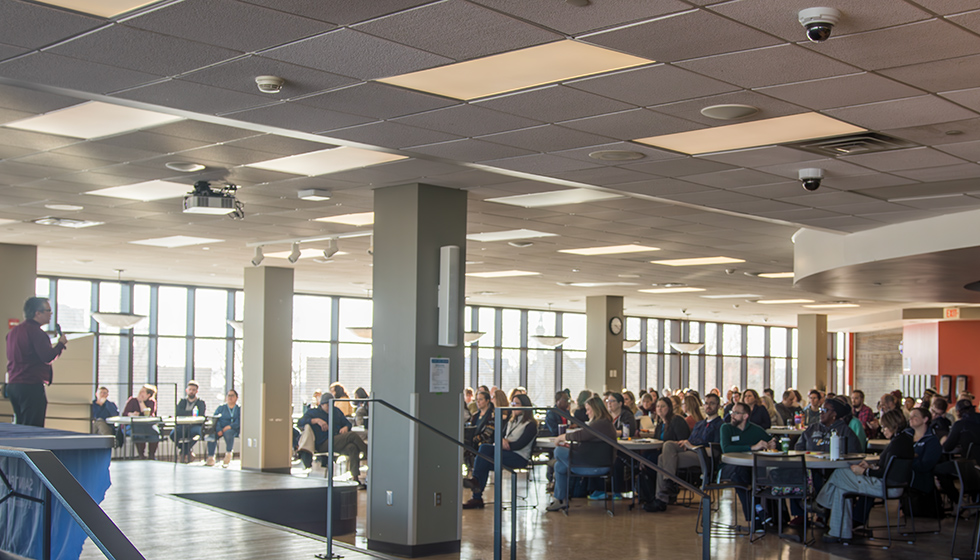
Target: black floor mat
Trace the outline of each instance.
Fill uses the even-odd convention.
[[[315,488],[271,490],[257,490],[226,492],[173,494],[175,496],[264,521],[323,536],[326,536],[326,526],[327,488]]]

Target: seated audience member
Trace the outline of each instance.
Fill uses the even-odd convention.
[[[360,453],[367,453],[367,445],[359,435],[350,431],[351,425],[341,410],[335,405],[331,411],[329,395],[323,395],[320,407],[307,411],[297,423],[302,432],[299,442],[299,454],[305,468],[311,468],[314,453],[326,453],[329,449],[329,437],[333,438],[334,454],[347,455],[350,475],[363,489],[367,485],[360,480]]]
[[[655,406],[655,400],[651,394],[645,393],[640,399],[638,409],[635,415],[638,421],[638,427],[642,428],[642,423],[639,421],[646,416],[652,420],[656,415]]]
[[[116,404],[108,400],[109,392],[107,387],[102,386],[97,389],[97,397],[91,402],[91,418],[93,422],[92,430],[94,434],[105,435],[115,435],[115,431],[113,427],[107,423],[106,419],[110,417],[119,416],[118,408]]]
[[[656,439],[664,441],[679,441],[688,439],[690,433],[690,429],[686,421],[674,412],[672,399],[663,398],[658,400],[655,406],[657,415],[656,423],[652,432],[652,436]]]
[[[914,459],[913,437],[906,430],[907,422],[903,413],[897,410],[891,410],[882,415],[880,422],[883,434],[891,441],[881,455],[877,464],[871,465],[864,461],[847,469],[835,469],[817,496],[816,501],[819,505],[829,510],[829,521],[825,541],[834,542],[851,539],[853,524],[852,504],[850,500],[844,500],[844,494],[851,492],[857,492],[874,495],[880,495],[883,483],[882,477],[889,459],[893,456],[900,459]]]
[[[482,391],[492,394],[490,390],[490,388],[485,385],[481,385],[477,388],[477,392]]]
[[[854,389],[851,395],[851,404],[853,412],[853,416],[859,420],[863,429],[867,435],[869,431],[869,427],[875,418],[874,412],[870,407],[865,404],[865,393],[859,389]]]
[[[579,442],[575,452],[576,466],[609,466],[610,449],[608,444],[600,440],[589,430],[581,429],[557,436],[555,454],[555,485],[552,502],[546,507],[547,511],[557,511],[565,508],[568,498],[568,483],[570,452],[566,442]],[[587,425],[610,439],[616,439],[616,432],[612,418],[601,397],[596,394],[585,401],[584,407],[589,420]]]
[[[139,459],[146,459],[145,450],[149,442],[149,459],[154,461],[160,439],[159,429],[156,425],[144,423],[133,423],[128,433],[131,434],[136,447]],[[141,387],[136,397],[130,397],[124,407],[122,416],[143,416],[152,417],[157,415],[157,404],[153,397],[156,393],[156,386],[147,384]]]
[[[905,409],[909,416],[911,415],[911,411],[915,408],[917,404],[915,398],[911,397],[906,397],[904,400],[904,405]]]
[[[335,399],[349,399],[350,397],[345,388],[340,382],[335,382],[330,384],[329,389]],[[353,406],[351,402],[347,401],[340,402],[335,402],[335,406],[343,412],[344,416],[348,417],[353,415]]]
[[[980,416],[976,412],[976,408],[970,400],[961,400],[956,403],[956,412],[959,419],[952,425],[949,434],[943,443],[943,450],[949,454],[957,450],[965,456],[971,449],[971,443],[974,457],[980,457]]]
[[[792,390],[787,390],[783,392],[781,402],[775,405],[776,409],[783,421],[785,425],[792,425],[794,422],[796,414],[802,414],[802,408],[796,403],[795,392]]]
[[[182,463],[189,463],[192,458],[192,449],[195,442],[201,439],[203,432],[203,424],[195,424],[191,425],[176,425],[170,436],[175,443]],[[188,382],[185,392],[186,397],[178,402],[175,414],[178,417],[194,416],[203,418],[206,414],[206,405],[204,401],[196,396],[200,387],[197,382],[192,380]]]
[[[948,402],[944,397],[934,396],[930,402],[930,410],[932,418],[929,428],[937,438],[941,440],[947,437],[952,427],[952,423],[946,415],[948,407]]]
[[[319,406],[319,402],[322,395],[322,389],[316,389],[311,400],[303,404],[303,413],[313,408],[317,408]]]
[[[730,415],[732,408],[733,410],[734,405],[741,401],[741,394],[736,387],[734,387],[728,391],[727,396],[727,402],[723,408],[724,416]]]
[[[356,407],[354,415],[355,421],[355,426],[362,426],[367,427],[369,419],[370,402],[354,402]],[[355,391],[354,397],[357,399],[366,399],[371,398],[363,387],[358,387]]]
[[[912,489],[918,492],[919,496],[913,495],[913,500],[920,500],[919,507],[915,507],[916,514],[925,513],[937,514],[935,500],[922,500],[921,496],[926,495],[932,498],[935,487],[934,470],[942,458],[942,446],[937,438],[930,429],[931,413],[926,407],[916,407],[910,412],[909,427],[907,431],[911,432],[915,457],[912,465],[913,477],[911,484]]]
[[[573,414],[574,418],[583,423],[589,422],[586,410],[584,405],[593,395],[592,391],[586,389],[579,392],[576,401],[577,405]]]
[[[606,392],[604,401],[614,421],[614,426],[619,436],[623,436],[623,427],[627,429],[627,437],[633,437],[637,435],[637,422],[635,417],[629,410],[624,408],[624,398],[621,393],[613,392]]]
[[[684,397],[681,410],[685,415],[685,420],[692,431],[698,422],[704,420],[704,416],[701,403],[697,396],[692,395],[688,395]]]
[[[760,426],[764,429],[769,429],[772,425],[769,413],[761,402],[757,392],[753,389],[746,389],[741,397],[741,402],[749,406],[751,411],[750,414],[750,422]]]
[[[768,449],[775,449],[776,441],[765,429],[749,421],[750,407],[744,403],[736,403],[732,408],[730,422],[722,424],[720,428],[720,444],[722,453],[747,452]],[[738,466],[725,464],[721,469],[721,478],[749,487],[752,483],[752,467]],[[744,516],[746,520],[751,520],[751,501],[746,491],[738,489],[736,492],[741,502]]]
[[[501,460],[503,465],[512,468],[524,468],[528,466],[537,435],[537,423],[531,410],[513,411],[509,420],[503,428],[502,441]],[[478,456],[476,460],[470,485],[472,489],[472,498],[462,505],[463,509],[484,508],[484,503],[482,497],[490,471],[494,467],[492,462]],[[533,405],[528,396],[522,393],[516,393],[511,402],[514,407],[528,407]],[[494,445],[490,444],[482,444],[478,450],[481,454],[493,457],[495,452]]]
[[[840,395],[835,398],[842,403],[846,412],[843,419],[855,434],[859,442],[860,446],[859,452],[866,452],[867,448],[867,437],[861,422],[853,414],[853,409],[850,400],[844,395]]]
[[[635,416],[638,411],[638,407],[635,396],[632,391],[626,390],[621,391],[624,398],[624,407],[629,410],[631,414]]]
[[[785,425],[785,421],[775,408],[775,404],[772,398],[767,395],[761,396],[762,405],[766,410],[769,415],[770,421],[770,427]]]
[[[824,401],[823,405],[819,410],[819,422],[809,425],[797,441],[795,445],[795,451],[829,451],[831,435],[835,432],[842,438],[841,449],[841,454],[859,452],[863,450],[860,441],[848,425],[846,418],[850,416],[850,407],[835,397]]]
[[[817,389],[813,389],[808,393],[809,405],[803,409],[803,424],[807,426],[819,423],[820,415],[819,410],[823,402],[824,398],[823,394]]]
[[[658,465],[667,472],[676,475],[678,469],[700,466],[697,454],[693,450],[697,447],[719,442],[720,428],[723,422],[719,415],[720,399],[717,395],[710,393],[705,397],[704,406],[704,416],[694,427],[688,439],[677,441],[665,441],[658,460]],[[677,486],[658,471],[656,496],[653,502],[644,505],[645,511],[652,512],[665,511],[668,505],[677,494]]]
[[[545,419],[545,426],[550,436],[555,436],[559,435],[559,426],[563,425],[567,425],[567,420],[557,412],[560,411],[568,413],[570,406],[569,400],[567,394],[560,390],[555,397],[555,406],[547,411]]]
[[[475,393],[472,387],[466,387],[464,390],[464,401],[467,409],[470,414],[471,415],[476,413],[477,407],[475,400]]]
[[[494,407],[493,402],[489,393],[485,391],[481,391],[476,395],[477,413],[472,416],[470,420],[470,426],[474,427],[473,436],[470,442],[475,448],[484,443],[491,443],[494,439]]]
[[[207,445],[207,451],[208,455],[206,463],[209,467],[214,465],[219,439],[224,441],[226,450],[223,460],[222,468],[227,468],[233,457],[234,439],[240,435],[241,417],[241,408],[237,405],[238,395],[237,390],[231,389],[227,393],[225,403],[217,407],[213,415],[215,419],[214,433],[208,436]]]
[[[507,396],[503,391],[498,389],[493,394],[493,399],[495,408],[499,408],[504,409],[508,408],[510,401]],[[505,409],[501,416],[505,421],[509,419],[509,414]]]

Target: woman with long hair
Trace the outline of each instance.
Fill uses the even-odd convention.
[[[685,419],[690,429],[693,430],[695,424],[704,419],[701,402],[696,396],[689,394],[683,399],[682,410],[686,415]]]
[[[593,392],[587,389],[586,389],[579,392],[576,401],[577,405],[573,413],[573,417],[584,423],[589,421],[585,407],[585,403],[593,396]]]
[[[624,398],[624,408],[629,409],[631,413],[635,415],[638,411],[638,407],[636,402],[636,398],[633,392],[628,390],[622,390],[622,394]]]
[[[501,444],[501,461],[504,466],[515,468],[524,468],[528,466],[530,455],[535,443],[537,434],[537,423],[534,418],[532,409],[522,411],[514,411],[503,429]],[[484,508],[482,495],[486,485],[490,470],[493,466],[492,462],[478,455],[474,466],[472,479],[469,479],[469,485],[473,491],[471,499],[462,505],[463,509]],[[531,407],[532,403],[526,394],[518,393],[513,396],[511,404],[516,407]],[[481,445],[478,450],[481,455],[493,456],[495,451],[493,444],[486,443]]]
[[[686,421],[674,412],[673,400],[669,398],[662,398],[657,401],[656,407],[657,417],[653,432],[653,438],[665,441],[677,441],[686,440],[690,434],[690,429]]]
[[[580,442],[576,450],[577,465],[609,466],[609,445],[599,440],[590,430],[582,429],[557,436],[555,452],[555,485],[552,502],[546,507],[547,511],[558,511],[567,507],[568,491],[568,479],[570,452],[566,442]],[[601,396],[593,395],[584,402],[583,406],[589,419],[588,426],[611,439],[616,439],[616,432],[612,417],[606,407]]]

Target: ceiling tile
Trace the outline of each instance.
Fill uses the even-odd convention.
[[[295,103],[282,103],[256,109],[252,109],[227,115],[239,120],[307,132],[318,132],[367,123],[372,119],[341,113],[317,109]]]
[[[717,188],[728,189],[771,183],[783,182],[783,178],[778,176],[749,169],[734,169],[703,174],[688,175],[684,177],[684,180]]]
[[[110,161],[50,152],[45,152],[21,157],[14,160],[18,162],[44,166],[54,169],[77,170],[87,170],[101,167],[115,163]]]
[[[842,120],[872,130],[881,130],[889,128],[918,126],[974,118],[977,114],[934,96],[929,95],[912,98],[881,102],[843,108],[826,110],[825,113]]]
[[[782,220],[793,223],[800,223],[807,220],[842,216],[841,214],[824,210],[812,208],[804,208],[798,209],[759,212],[758,215],[774,219]]]
[[[507,95],[476,102],[477,105],[503,112],[547,122],[579,118],[631,109],[631,105],[563,86],[551,86]]]
[[[412,147],[410,151],[459,161],[471,162],[484,161],[531,154],[531,151],[472,139],[465,139]]]
[[[379,119],[386,119],[418,113],[459,104],[458,101],[374,82],[369,82],[350,86],[296,100],[296,103],[313,107]]]
[[[916,4],[920,5],[936,13],[946,15],[960,13],[976,9],[976,4],[971,0],[914,0]]]
[[[32,150],[37,151],[49,150],[73,144],[78,143],[80,139],[52,135],[29,131],[3,127],[0,127],[0,145],[4,145],[15,146]]]
[[[43,91],[0,84],[0,107],[17,111],[37,113],[45,113],[81,103],[79,99],[69,97]]]
[[[940,94],[941,96],[954,102],[974,110],[975,111],[980,111],[980,88],[974,88],[965,90],[964,90]]]
[[[881,70],[880,73],[894,79],[929,91],[938,92],[980,87],[980,55],[973,55],[954,58]]]
[[[965,163],[962,159],[929,148],[921,147],[901,150],[894,150],[876,153],[841,157],[842,160],[880,171],[894,171],[953,165],[959,165]]]
[[[226,143],[227,146],[248,149],[280,155],[293,155],[326,149],[331,146],[328,144],[270,134],[263,134]]]
[[[980,53],[980,37],[942,20],[934,19],[892,28],[832,38],[823,43],[807,45],[807,47],[831,57],[867,70],[877,70]],[[902,37],[897,42],[894,37]]]
[[[400,118],[394,120],[395,122],[467,137],[478,136],[534,126],[542,123],[534,120],[502,113],[474,105],[464,104]]]
[[[604,186],[615,185],[622,183],[642,181],[652,179],[649,175],[634,171],[615,167],[599,167],[589,169],[573,171],[568,173],[564,173],[554,174],[555,177],[587,184]],[[584,160],[578,160],[584,162]]]
[[[477,3],[518,16],[523,19],[540,24],[563,33],[576,34],[631,22],[689,9],[688,5],[676,0],[661,0],[653,3],[648,0],[608,0],[599,5],[593,4],[583,7],[576,7],[571,5],[530,2],[523,0],[473,0]]]
[[[980,178],[980,166],[973,163],[945,166],[894,172],[894,174],[914,180],[926,182],[947,181],[951,180]],[[980,187],[976,190],[980,191]]]
[[[694,10],[657,19],[642,23],[585,36],[586,41],[660,62],[672,62],[722,53],[756,48],[776,44],[779,40],[754,29],[702,10]],[[712,37],[707,42],[704,37]]]
[[[779,45],[751,50],[707,57],[680,63],[679,66],[720,80],[732,83],[748,88],[754,88],[804,80],[848,74],[858,71],[854,67],[834,60],[795,45]]]
[[[564,172],[594,167],[588,163],[555,156],[547,154],[532,154],[534,155],[521,156],[512,158],[484,161],[485,165],[530,173],[547,174]]]
[[[682,202],[712,207],[722,203],[746,203],[759,201],[762,200],[751,196],[731,191],[725,191],[714,190],[705,192],[682,194],[677,194],[665,195],[665,198]]]
[[[875,174],[846,177],[835,177],[827,184],[838,190],[858,190],[901,185],[906,185],[915,181],[893,175],[881,173],[875,173]]]
[[[875,199],[859,194],[851,192],[843,192],[832,189],[822,189],[816,192],[810,193],[805,192],[801,189],[800,194],[796,196],[783,198],[782,201],[789,203],[816,208],[840,207],[845,205],[871,202],[875,202]],[[836,212],[842,212],[839,208]]]
[[[467,60],[563,39],[561,35],[507,16],[502,13],[460,0],[446,0],[372,20],[354,27],[358,30],[382,38],[457,60]]]
[[[746,122],[796,114],[806,111],[802,108],[792,104],[750,91],[740,91],[650,107],[648,108],[657,112],[675,116],[710,126],[719,126],[736,122]],[[701,112],[702,108],[725,104],[738,104],[747,105],[758,108],[759,112],[749,117],[735,121],[725,121],[706,117]]]
[[[716,161],[740,167],[758,167],[781,164],[790,164],[823,159],[820,155],[782,146],[769,146],[765,147],[754,148],[697,156],[701,159]]]
[[[150,103],[157,105],[182,109],[205,114],[223,114],[275,103],[273,98],[247,94],[180,80],[167,80],[132,89],[116,94],[117,97]]]
[[[179,79],[254,95],[259,92],[253,77],[264,75],[276,76],[286,80],[279,94],[260,94],[270,100],[278,100],[298,97],[356,83],[354,79],[255,55],[250,55],[182,75]]]
[[[791,182],[784,182],[765,185],[743,187],[735,190],[738,192],[762,198],[773,199],[782,199],[786,197],[798,195],[803,191],[799,181],[793,181]]]
[[[980,140],[980,117],[965,120],[903,128],[885,129],[884,133],[924,145],[935,145]]]
[[[734,168],[734,166],[726,164],[693,157],[684,157],[677,159],[664,161],[644,162],[636,164],[625,165],[622,167],[665,177],[679,177],[725,170]]]
[[[367,124],[348,128],[333,130],[327,132],[331,137],[378,146],[390,148],[402,148],[448,141],[461,138],[456,135],[410,126],[394,122],[387,121]]]
[[[66,57],[44,52],[35,53],[0,63],[0,76],[51,86],[80,90],[104,94],[158,80],[159,76]]]
[[[615,142],[617,143],[604,144],[569,150],[555,151],[553,155],[586,161],[594,162],[600,165],[613,166],[618,166],[628,162],[619,161],[599,160],[589,157],[589,154],[599,151],[627,151],[640,153],[645,157],[640,161],[647,162],[687,157],[677,153],[661,150],[644,145],[627,142]]]
[[[292,63],[332,73],[368,80],[402,74],[450,63],[450,59],[348,29],[340,29],[263,52],[262,56]],[[330,56],[323,55],[330,52]]]
[[[664,197],[671,195],[710,191],[715,192],[712,188],[676,179],[665,178],[663,179],[649,179],[641,181],[617,184],[615,187],[616,190],[629,192],[651,196]]]
[[[777,201],[752,197],[750,201],[736,202],[727,202],[723,203],[709,202],[710,206],[730,211],[754,215],[763,212],[784,211],[798,209],[801,207]]]
[[[627,140],[704,128],[703,126],[693,122],[644,109],[635,109],[627,111],[568,121],[558,123],[566,127],[605,136],[612,139]]]
[[[608,142],[608,138],[592,134],[585,133],[555,125],[545,125],[543,126],[526,128],[518,130],[483,136],[478,139],[482,140],[517,147],[532,151],[551,152],[601,144]],[[597,160],[592,160],[594,165],[598,165]]]
[[[788,178],[797,179],[799,175],[799,170],[805,168],[817,168],[824,169],[826,180],[835,181],[843,177],[868,175],[874,172],[866,168],[844,161],[840,158],[820,159],[803,162],[792,162],[758,167],[757,170]]]
[[[261,133],[233,126],[229,126],[194,120],[183,120],[148,129],[152,133],[210,143],[227,142],[261,135]]]
[[[862,231],[880,226],[879,222],[870,219],[854,216],[841,216],[839,217],[833,217],[803,220],[803,224],[815,227],[819,227],[841,231],[852,232]]]
[[[757,90],[759,93],[778,98],[811,109],[818,110],[890,100],[922,95],[922,91],[871,73],[862,73],[843,76],[833,77],[761,88]]]
[[[0,12],[4,13],[0,21],[0,36],[6,44],[33,49],[40,48],[105,24],[105,20],[99,18],[42,5],[14,0],[3,0],[0,4]],[[24,25],[28,21],[31,25]]]
[[[568,82],[566,86],[640,106],[650,106],[737,90],[736,86],[693,73],[671,65],[659,64],[643,68],[629,70]]]
[[[368,2],[355,1],[333,2],[327,5],[319,3],[311,3],[307,0],[242,0],[248,3],[267,7],[304,16],[322,21],[345,25],[359,22],[431,2],[433,0],[372,0]]]
[[[81,142],[54,150],[54,153],[93,158],[115,162],[128,162],[155,157],[159,154],[155,152],[133,148],[126,146],[117,146],[95,141]]]

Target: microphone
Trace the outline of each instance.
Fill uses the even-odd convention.
[[[63,336],[62,328],[61,328],[60,324],[56,323],[55,326],[56,333],[57,333],[59,337],[62,336]]]

